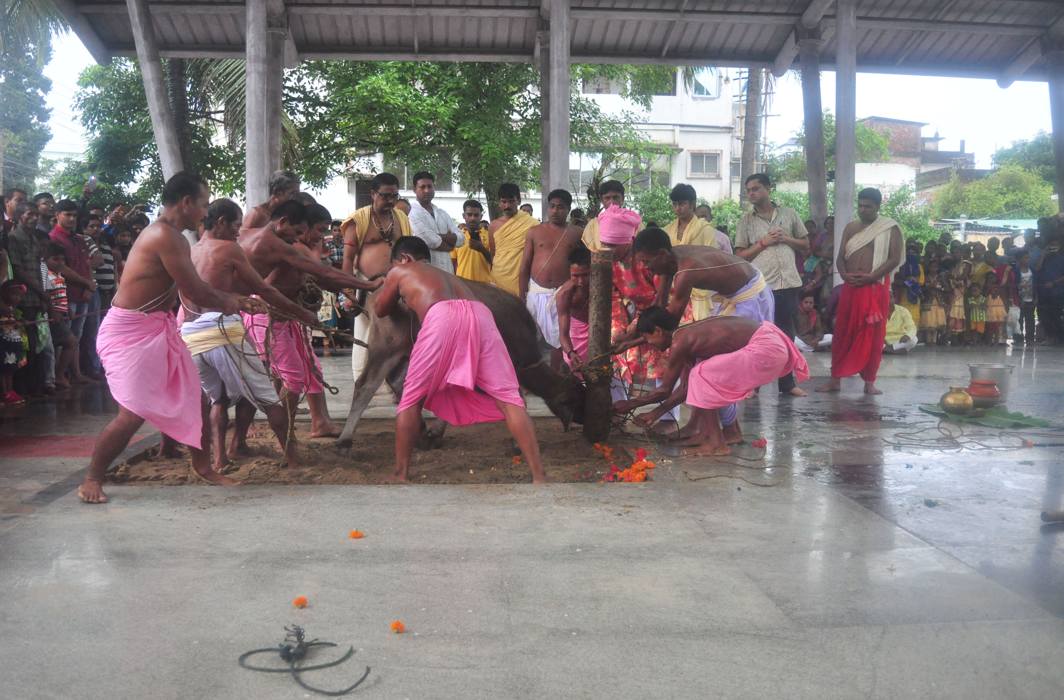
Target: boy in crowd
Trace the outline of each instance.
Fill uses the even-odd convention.
[[[896,284],[893,289],[893,297],[890,307],[890,313],[886,326],[884,354],[906,355],[917,346],[917,327],[908,309],[900,303],[906,293],[906,287],[902,284]]]

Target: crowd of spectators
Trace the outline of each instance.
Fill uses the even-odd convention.
[[[124,261],[138,234],[149,222],[142,208],[115,203],[108,210],[87,204],[87,200],[57,199],[46,191],[31,196],[23,189],[13,188],[4,191],[0,246],[0,404],[20,404],[30,397],[54,394],[75,385],[103,381],[103,370],[95,349],[97,331],[120,282]]]

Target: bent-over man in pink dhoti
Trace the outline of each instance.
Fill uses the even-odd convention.
[[[101,487],[107,469],[146,419],[162,432],[190,446],[194,471],[208,482],[218,484],[236,483],[211,469],[208,452],[201,449],[204,403],[197,368],[178,332],[172,310],[179,293],[199,305],[218,309],[225,314],[234,314],[242,307],[249,311],[261,311],[262,304],[211,288],[198,276],[190,258],[190,247],[181,232],[186,229],[195,230],[206,214],[209,193],[205,182],[197,175],[179,172],[166,182],[161,196],[164,208],[158,219],[139,234],[126,262],[120,287],[98,332],[97,349],[106,373],[111,394],[119,405],[119,413],[100,434],[93,451],[88,473],[77,491],[83,503],[103,503],[108,500]]]
[[[421,320],[421,326],[411,354],[397,414],[396,437],[396,466],[392,481],[407,481],[410,456],[421,427],[421,409],[426,407],[444,421],[458,425],[504,420],[530,466],[533,483],[544,483],[545,479],[533,425],[526,411],[512,362],[489,309],[476,299],[460,278],[437,269],[429,263],[430,253],[424,241],[414,237],[401,237],[392,248],[393,265],[377,295],[374,310],[379,318],[392,314],[401,302]]]
[[[625,413],[638,406],[660,403],[657,408],[636,418],[637,425],[650,426],[662,414],[683,402],[692,407],[692,419],[681,433],[680,442],[696,447],[690,455],[726,455],[730,453],[728,445],[743,441],[737,418],[737,404],[752,395],[758,387],[793,372],[800,383],[809,377],[808,365],[791,340],[770,321],[756,321],[739,317],[716,317],[695,322],[677,329],[678,319],[663,307],[653,307],[640,314],[636,330],[647,343],[661,350],[669,350],[669,362],[660,388],[636,400],[615,403],[615,411]]]

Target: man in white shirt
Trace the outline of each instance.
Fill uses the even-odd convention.
[[[412,235],[422,239],[429,246],[432,265],[442,270],[453,274],[454,270],[450,255],[451,250],[464,244],[464,236],[459,230],[455,222],[449,214],[432,204],[435,192],[433,174],[423,170],[413,175],[413,185],[417,202],[412,207],[409,216]]]

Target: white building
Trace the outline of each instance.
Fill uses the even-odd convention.
[[[687,89],[678,70],[671,94],[656,95],[637,126],[652,142],[665,146],[667,151],[649,163],[629,164],[619,172],[609,173],[607,179],[621,179],[630,193],[654,185],[672,186],[682,182],[691,183],[700,198],[712,203],[726,198],[737,198],[741,146],[742,106],[734,97],[739,81],[732,79],[734,72],[702,67],[697,71],[693,86]],[[368,181],[374,172],[385,170],[394,173],[402,182],[401,195],[413,201],[411,177],[415,171],[377,154],[365,173],[333,179],[323,190],[309,190],[337,218],[342,218],[357,207],[368,203]],[[620,86],[604,80],[587,81],[580,87],[581,95],[594,100],[607,115],[626,111],[639,113],[639,108],[621,96]],[[597,153],[574,153],[570,155],[570,190],[579,203],[586,199],[585,192],[592,173],[602,163]],[[467,194],[459,186],[457,177],[437,177],[435,203],[458,220]],[[526,192],[522,200],[531,204],[538,215],[542,199],[541,192]],[[475,198],[487,204],[481,192]]]

